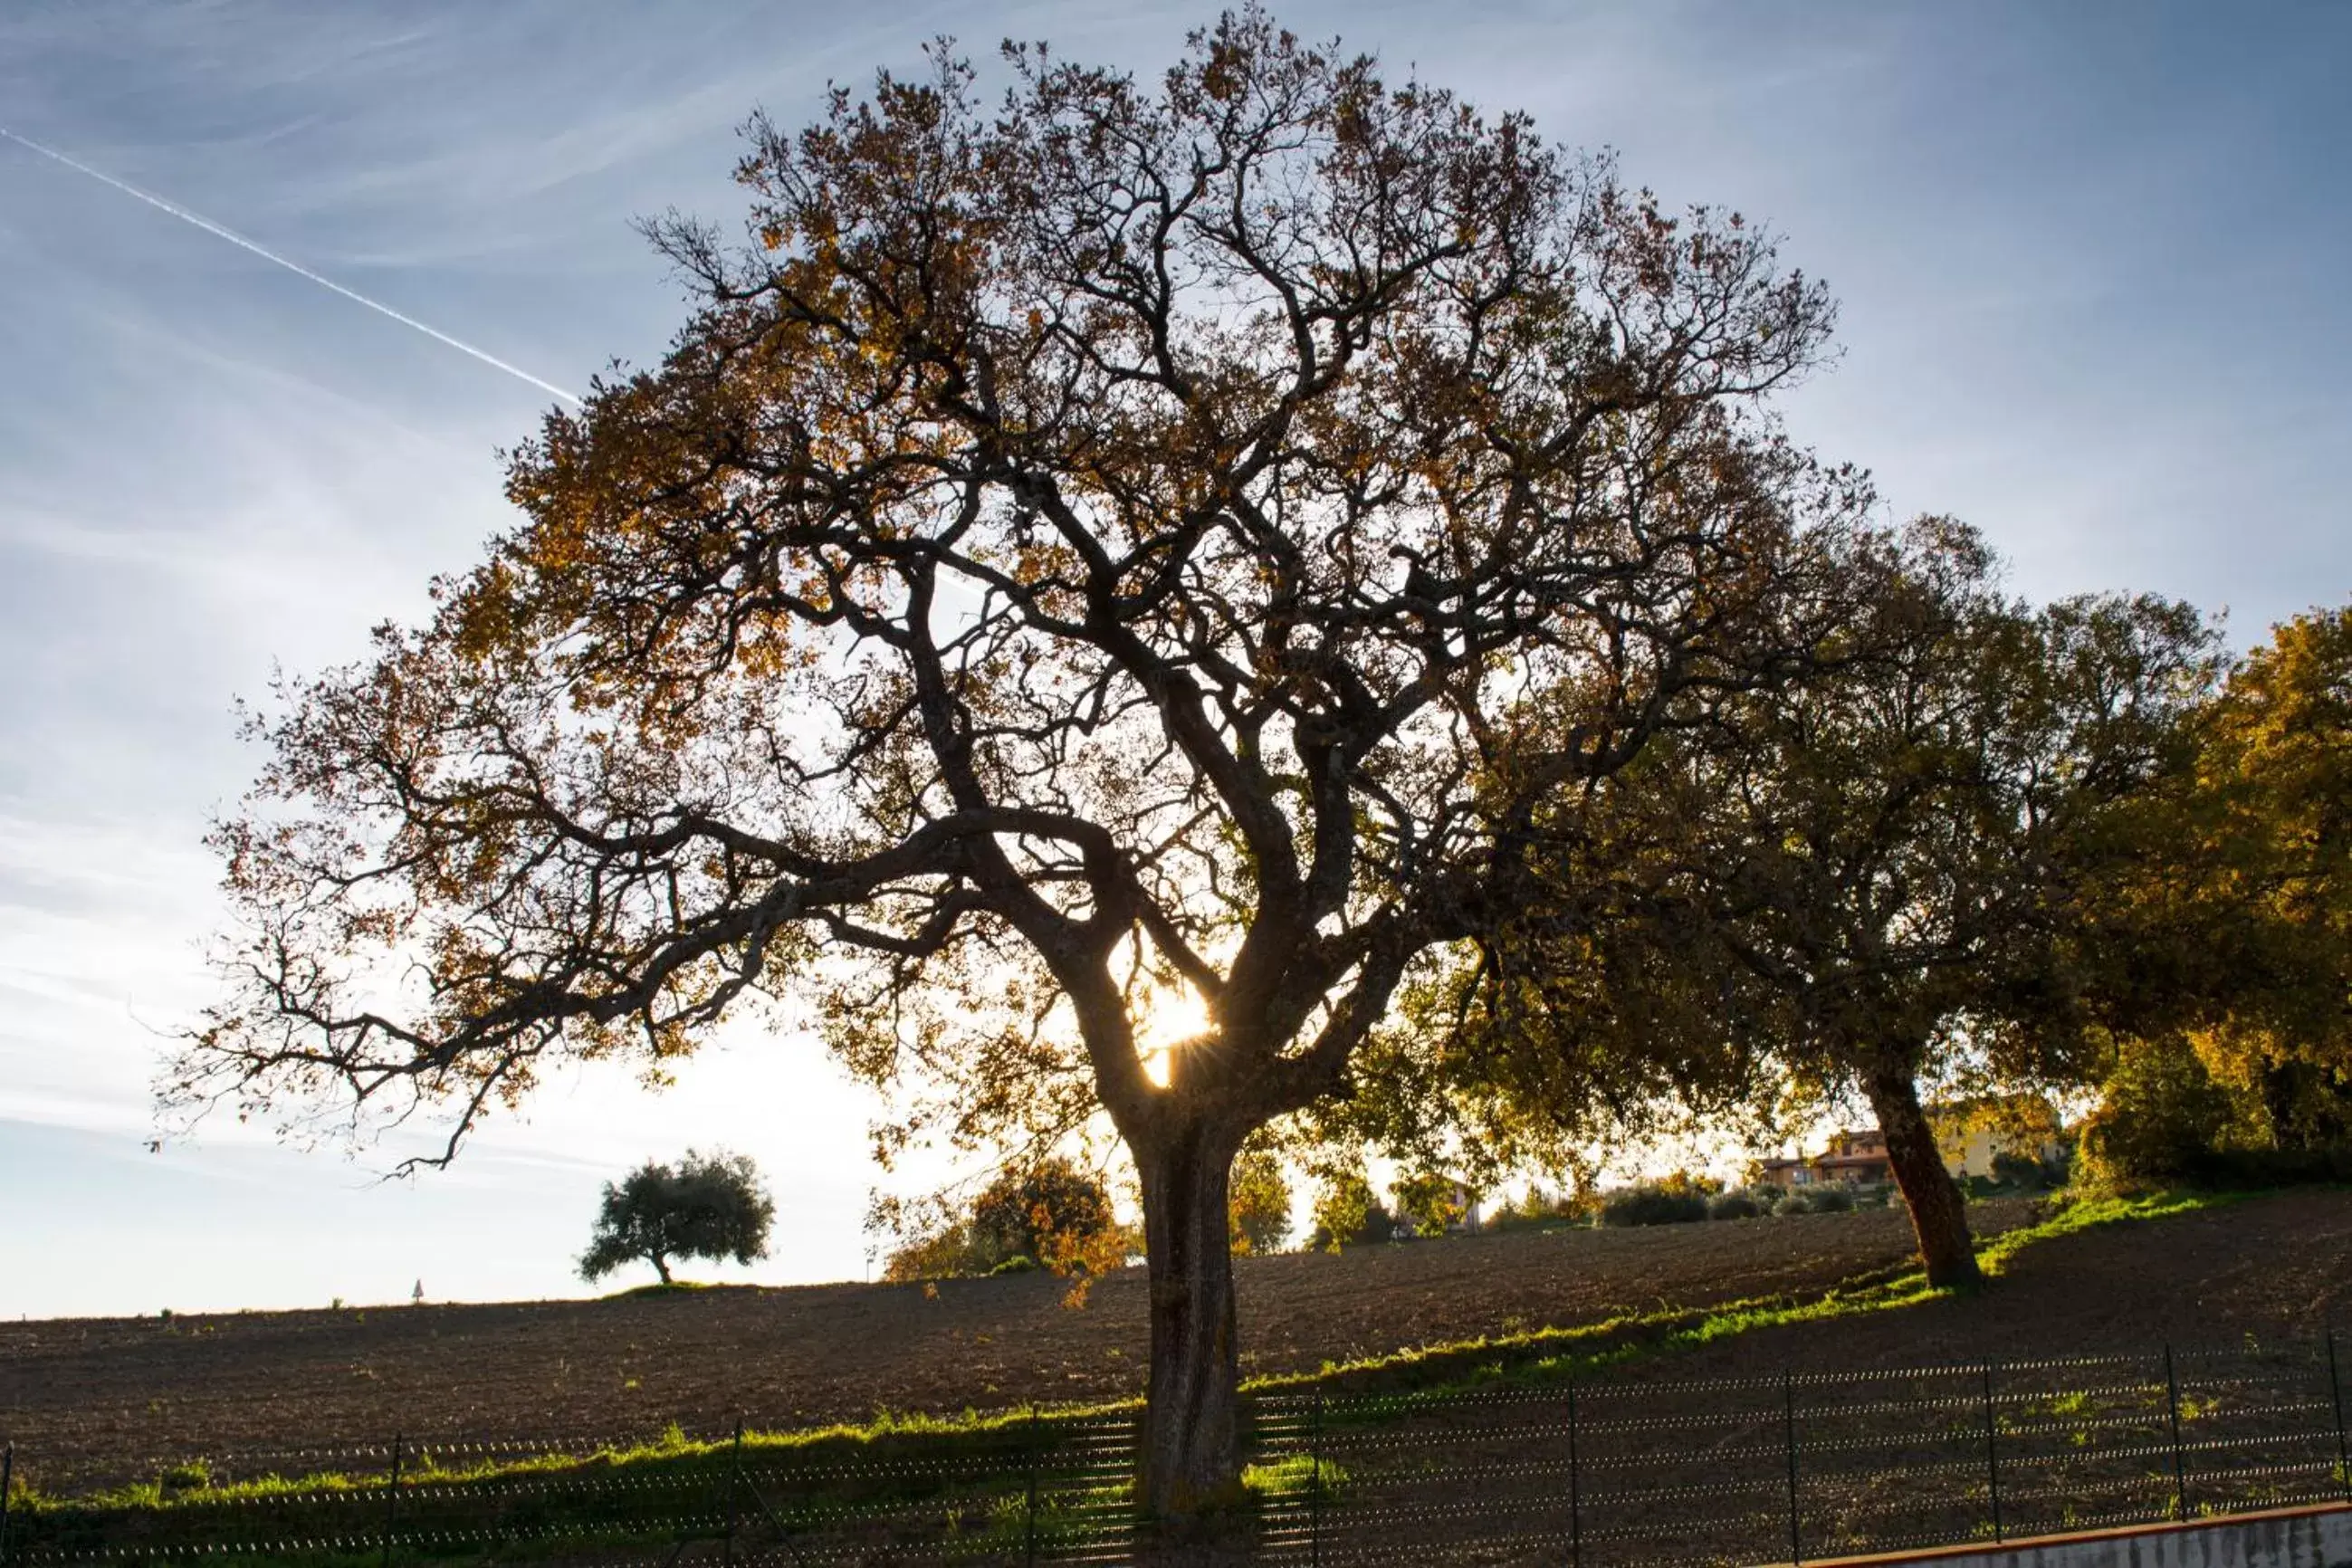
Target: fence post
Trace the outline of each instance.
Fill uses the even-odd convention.
[[[727,1493],[727,1510],[722,1552],[722,1562],[731,1565],[733,1542],[738,1525],[740,1497],[742,1480],[741,1463],[743,1424],[740,1414],[734,1426]]]
[[[2174,1499],[2174,1519],[2187,1521],[2185,1470],[2180,1426],[2178,1383],[2172,1349],[2168,1341],[2164,1352],[2171,1444],[2172,1467],[2175,1485]]]
[[[2352,1495],[2352,1454],[2347,1454],[2347,1433],[2335,1337],[2331,1323],[2325,1331],[2331,1396],[2331,1406],[2338,1451],[2338,1480],[2348,1495]]]
[[[394,1540],[404,1451],[404,1436],[396,1434],[392,1448],[387,1475],[385,1511],[381,1561],[383,1568],[390,1568],[393,1560]]]
[[[1790,1539],[1792,1568],[1800,1568],[1802,1563],[1800,1511],[1798,1450],[1794,1415],[1792,1373],[1784,1367],[1783,1383],[1784,1405],[1784,1436],[1787,1469]]]
[[[1034,1403],[1030,1408],[1027,1424],[1026,1485],[1024,1513],[1024,1565],[1034,1565],[1036,1560],[1036,1540],[1040,1439],[1039,1415]]]
[[[1581,1568],[1580,1538],[1580,1480],[1579,1453],[1579,1424],[1576,1384],[1572,1378],[1568,1384],[1568,1446],[1570,1522],[1570,1568]]]
[[[1315,1395],[1310,1426],[1310,1565],[1320,1568],[1320,1519],[1323,1488],[1322,1461],[1322,1436],[1324,1407],[1324,1394],[1319,1388]]]
[[[1982,1376],[1986,1456],[1988,1473],[1990,1518],[1995,1543],[2000,1543],[2005,1537],[2000,1504],[1999,1463],[1997,1446],[1997,1427],[1993,1387],[1993,1364],[1989,1361],[1984,1364]]]

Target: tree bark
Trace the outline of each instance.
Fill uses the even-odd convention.
[[[657,1253],[650,1255],[650,1259],[656,1270],[661,1284],[667,1285],[673,1282],[670,1272],[667,1268],[665,1257]]]
[[[1139,1490],[1144,1510],[1150,1517],[1180,1526],[1237,1503],[1241,1492],[1235,1317],[1228,1206],[1230,1168],[1240,1141],[1192,1122],[1134,1150],[1141,1184],[1150,1283],[1149,1394],[1140,1457]]]
[[[1890,1167],[1910,1211],[1918,1248],[1931,1287],[1945,1288],[1978,1284],[1982,1277],[1973,1254],[1964,1197],[1958,1184],[1947,1169],[1918,1098],[1909,1057],[1890,1052],[1874,1064],[1864,1085],[1887,1147]]]

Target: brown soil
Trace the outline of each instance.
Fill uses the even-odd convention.
[[[1103,1398],[1139,1393],[1145,1344],[1143,1278],[1130,1270],[1099,1282],[1083,1310],[1063,1307],[1063,1282],[1041,1275],[907,1286],[728,1289],[594,1300],[0,1324],[0,1434],[37,1476],[149,1473],[160,1459],[412,1437],[562,1439],[650,1433],[671,1420],[707,1434],[743,1418],[762,1428],[867,1418],[880,1409],[942,1411]],[[2352,1295],[2352,1192],[2307,1190],[2154,1223],[2090,1232],[2020,1254],[2002,1281],[1980,1294],[1892,1312],[1746,1334],[1633,1374],[1675,1378],[2021,1358],[2319,1331]],[[1243,1260],[1239,1271],[1246,1371],[1291,1372],[1412,1346],[1763,1295],[1810,1291],[1902,1263],[1910,1240],[1900,1211],[1627,1230],[1565,1231]],[[2007,1203],[1973,1211],[1987,1233],[2026,1220],[2029,1205]]]
[[[951,1411],[1139,1394],[1146,1342],[1144,1278],[1131,1269],[1099,1281],[1083,1310],[1063,1307],[1064,1281],[1038,1275],[914,1285],[725,1289],[602,1300],[0,1324],[0,1436],[15,1441],[19,1462],[55,1482],[103,1470],[135,1476],[186,1454],[277,1451],[407,1437],[556,1438],[651,1433],[674,1419],[694,1432],[723,1431],[740,1415],[761,1428],[868,1418],[880,1409]],[[1482,1334],[1599,1321],[1622,1313],[1811,1289],[1902,1262],[1911,1247],[1906,1217],[1898,1210],[1631,1230],[1523,1233],[1240,1261],[1239,1292],[1246,1371],[1276,1372]],[[2018,1222],[2024,1204],[1979,1209],[1985,1229]]]

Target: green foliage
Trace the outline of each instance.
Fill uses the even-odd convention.
[[[1061,1273],[1097,1273],[1122,1258],[1135,1239],[1117,1220],[1108,1191],[1101,1180],[1063,1156],[1004,1165],[962,1216],[951,1218],[892,1252],[885,1263],[884,1279],[897,1282],[1018,1273],[1046,1267]]]
[[[2256,1190],[2285,1185],[2352,1181],[2352,1142],[2279,1138],[2272,1107],[2260,1093],[2212,1072],[2201,1046],[2208,1037],[2121,1041],[2099,1108],[2084,1123],[2079,1145],[2085,1184],[2095,1191],[2130,1191],[2152,1184],[2190,1184],[2219,1191]]]
[[[1790,1215],[1843,1213],[1852,1211],[1856,1205],[1855,1193],[1844,1184],[1838,1183],[1822,1183],[1789,1193],[1777,1208],[1776,1213]]]
[[[1360,1168],[1344,1168],[1329,1174],[1318,1193],[1313,1210],[1313,1227],[1308,1245],[1311,1250],[1336,1251],[1351,1245],[1375,1245],[1390,1240],[1396,1230],[1393,1219],[1380,1203],[1368,1177]]]
[[[908,1242],[892,1250],[883,1263],[883,1280],[897,1283],[968,1277],[988,1273],[995,1264],[982,1266],[975,1251],[968,1224],[953,1223]]]
[[[1600,1223],[1606,1227],[1624,1227],[1698,1222],[1710,1218],[1708,1195],[1691,1190],[1674,1190],[1659,1185],[1640,1185],[1604,1196],[1600,1211]]]
[[[2071,1171],[2071,1151],[2063,1147],[2051,1153],[2041,1157],[2005,1151],[1994,1153],[1991,1163],[1992,1183],[2005,1192],[2029,1194],[2058,1190],[2066,1185]]]
[[[1922,1272],[1910,1270],[1853,1279],[1817,1296],[1753,1298],[1701,1309],[1667,1309],[1567,1328],[1546,1328],[1427,1345],[1325,1367],[1317,1373],[1270,1376],[1254,1380],[1252,1387],[1291,1388],[1340,1380],[1391,1384],[1435,1394],[1504,1380],[1540,1384],[1589,1376],[1608,1368],[1694,1349],[1748,1332],[1906,1309],[1949,1296],[1928,1286]],[[2072,1203],[2043,1222],[2010,1231],[1976,1248],[1985,1273],[1998,1276],[2021,1251],[2092,1228],[2158,1220],[2240,1201],[2252,1195],[2173,1190]]]
[[[2265,1067],[2300,1065],[2313,1082],[2330,1082],[2338,1098],[2352,1072],[2352,1015],[2345,1005],[2352,980],[2352,606],[2301,616],[2273,627],[2272,639],[2234,670],[2205,728],[2201,773],[2221,861],[2221,910],[2234,917],[2221,946],[2235,963],[2226,994],[2234,1021]],[[2272,1110],[2273,1143],[2292,1148],[2306,1142],[2302,1117],[2284,1089]]]
[[[204,1489],[212,1487],[213,1478],[208,1461],[200,1458],[188,1460],[164,1469],[158,1476],[158,1487],[165,1493]]]
[[[1744,1191],[1733,1191],[1715,1194],[1706,1200],[1706,1218],[1715,1221],[1754,1218],[1769,1212],[1754,1194]]]
[[[744,1265],[766,1255],[775,1208],[750,1157],[719,1151],[705,1154],[690,1150],[676,1166],[648,1162],[617,1184],[606,1184],[591,1244],[579,1261],[581,1277],[593,1281],[634,1260],[650,1261],[664,1284],[671,1282],[668,1262],[677,1258],[732,1259]]]
[[[1459,1182],[1449,1176],[1433,1173],[1421,1173],[1401,1178],[1392,1185],[1393,1215],[1411,1227],[1412,1234],[1421,1237],[1439,1237],[1465,1220],[1474,1199]]]
[[[1485,1216],[1484,1228],[1496,1233],[1529,1229],[1549,1230],[1569,1226],[1590,1226],[1597,1215],[1599,1198],[1589,1193],[1556,1194],[1538,1187],[1530,1189],[1523,1197],[1501,1201]]]
[[[1059,1156],[1004,1169],[974,1201],[970,1224],[977,1257],[994,1263],[1019,1255],[1040,1259],[1052,1250],[1055,1237],[1091,1239],[1113,1232],[1117,1223],[1109,1194],[1102,1180]]]
[[[401,1559],[478,1563],[651,1558],[677,1546],[676,1499],[716,1495],[734,1480],[738,1454],[733,1441],[692,1441],[674,1426],[656,1442],[586,1455],[549,1453],[451,1465],[425,1443],[406,1450],[401,1488],[419,1489],[425,1510],[395,1503],[404,1527],[424,1510],[439,1522],[398,1542]],[[1089,1427],[1020,1412],[945,1418],[888,1415],[866,1426],[785,1433],[745,1432],[740,1451],[757,1465],[772,1505],[844,1520],[924,1511],[965,1547],[989,1541],[988,1510],[1003,1516],[1009,1498],[1014,1530],[995,1531],[994,1544],[1018,1543],[1026,1523],[1025,1466],[1030,1454],[1088,1441]],[[37,1497],[18,1487],[9,1516],[11,1551],[78,1557],[104,1542],[124,1562],[203,1557],[232,1563],[258,1562],[234,1550],[257,1535],[257,1521],[319,1520],[312,1504],[341,1516],[358,1496],[383,1503],[387,1478],[380,1473],[317,1473],[242,1479],[213,1488],[175,1487],[172,1471],[158,1481],[68,1499]],[[269,1552],[268,1562],[313,1568],[370,1568],[378,1553],[336,1550],[357,1542],[318,1542],[315,1549]],[[1112,1479],[1088,1492],[1085,1504],[1099,1511],[1129,1504],[1126,1483]],[[1039,1500],[1040,1541],[1062,1522],[1067,1498]]]
[[[2256,1195],[2252,1193],[2220,1194],[2190,1189],[2161,1189],[2131,1195],[2109,1194],[2087,1197],[2062,1205],[2052,1216],[2032,1226],[2007,1232],[1979,1248],[1979,1264],[1986,1274],[1996,1276],[2022,1250],[2086,1230],[2115,1225],[2144,1222],[2226,1205]]]
[[[2201,1059],[2185,1038],[2176,1036],[2149,1040],[2127,1039],[2119,1043],[2116,1062],[2104,1085],[2101,1104],[2084,1124],[2080,1137],[2086,1175],[2095,1185],[2109,1187],[2192,1177],[2212,1155],[2238,1113],[2228,1089],[2214,1082]]]
[[[1307,1455],[1290,1455],[1275,1461],[1252,1464],[1244,1470],[1243,1482],[1248,1491],[1263,1501],[1303,1496],[1319,1486],[1322,1495],[1328,1499],[1339,1491],[1349,1479],[1349,1473],[1336,1461]]]
[[[1281,1157],[1270,1151],[1245,1149],[1235,1160],[1230,1177],[1229,1205],[1233,1250],[1237,1254],[1263,1255],[1282,1250],[1291,1232],[1292,1192]]]
[[[1465,1017],[1474,1037],[1425,1067],[1420,1121],[1391,1119],[1425,1143],[1435,1122],[1512,1157],[1592,1138],[1579,1121],[1589,1103],[1673,1105],[1715,1123],[1750,1109],[1763,1121],[1778,1099],[1860,1093],[1886,1127],[1916,1119],[1919,1079],[1968,1069],[1999,1084],[2078,1080],[2099,1064],[2094,1004],[2131,987],[2076,889],[2139,865],[2150,846],[2127,833],[2133,803],[2188,765],[2191,713],[2219,677],[2215,639],[2191,606],[2145,597],[2091,595],[2036,609],[2004,594],[2000,560],[1978,533],[1946,519],[1861,538],[1839,569],[1868,587],[1867,605],[1838,632],[1841,655],[1801,679],[1733,694],[1701,724],[1659,735],[1632,764],[1588,791],[1571,838],[1547,861],[1560,890],[1462,953],[1457,966],[1406,1002],[1433,1022]],[[1968,1256],[1961,1237],[1930,1239],[1943,1268]],[[1382,1065],[1391,1086],[1413,1080]]]
[[[2136,834],[2142,850],[2135,873],[2095,889],[2115,939],[2141,955],[2129,978],[2139,1005],[2114,1023],[2173,1055],[2171,1077],[2193,1080],[2183,1038],[2207,1074],[2237,1101],[2231,1126],[2209,1146],[2210,1155],[2234,1165],[2257,1148],[2316,1155],[2352,1139],[2352,608],[2313,612],[2273,626],[2271,640],[2234,667],[2222,691],[2198,714],[2196,765],[2172,789],[2144,805]],[[2179,1167],[2197,1156],[2158,1137],[2147,1148],[2125,1128],[2107,1163],[2125,1174],[2151,1162]],[[2174,1104],[2173,1121],[2212,1121],[2210,1108]],[[2184,1081],[2171,1098],[2197,1100]]]

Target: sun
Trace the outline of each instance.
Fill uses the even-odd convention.
[[[1169,1087],[1174,1051],[1186,1042],[1207,1033],[1213,1024],[1204,1000],[1189,984],[1171,987],[1155,987],[1142,996],[1136,1008],[1135,1036],[1146,1075],[1156,1087]]]

